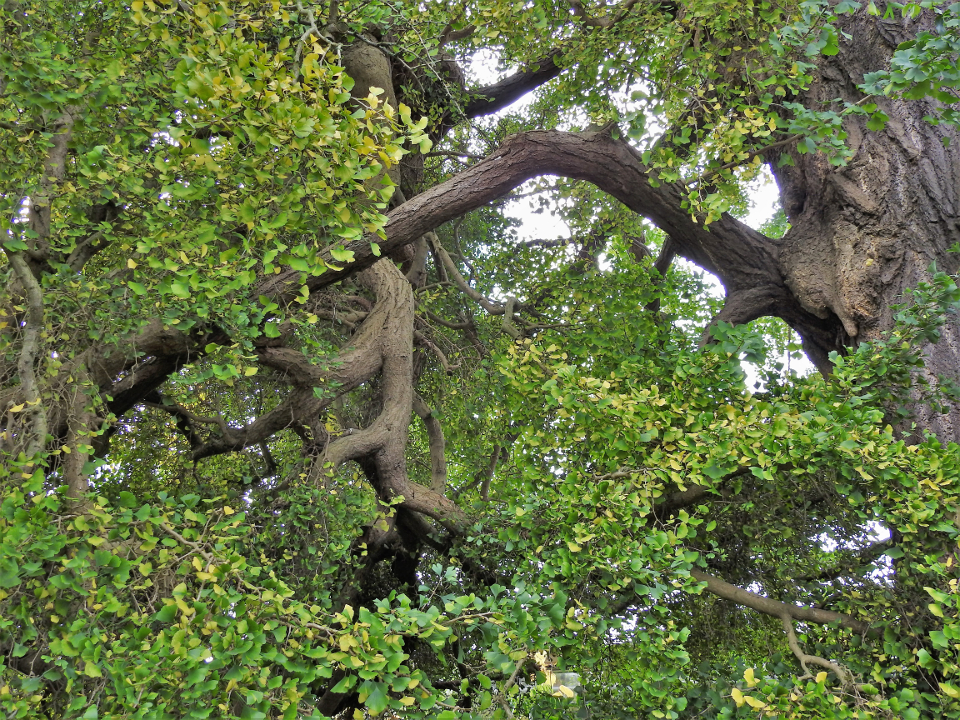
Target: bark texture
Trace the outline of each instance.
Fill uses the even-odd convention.
[[[865,118],[851,118],[845,125],[854,158],[845,166],[837,169],[819,155],[791,153],[796,166],[774,169],[792,227],[781,245],[780,266],[788,286],[805,311],[824,319],[837,318],[842,326],[832,349],[878,339],[893,326],[893,305],[907,301],[906,290],[931,277],[930,265],[953,274],[958,270],[958,257],[947,250],[960,240],[960,133],[946,125],[934,126],[922,119],[935,110],[929,102],[879,99],[879,108],[891,118],[883,132],[868,131]],[[863,12],[845,21],[853,40],[841,43],[839,55],[823,60],[817,80],[802,101],[809,108],[827,107],[835,97],[856,103],[864,97],[857,87],[866,72],[886,69],[898,44],[915,36],[930,18],[885,20]],[[930,380],[942,375],[956,381],[960,364],[960,323],[949,317],[940,342],[924,348]],[[915,409],[917,426],[934,432],[943,440],[960,441],[960,409],[940,416],[918,403]],[[815,349],[811,356],[820,369],[826,369],[825,359]]]

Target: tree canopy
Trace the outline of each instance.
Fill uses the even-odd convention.
[[[960,3],[668,0],[658,2],[303,0],[5,0],[0,11],[0,245],[0,705],[6,718],[748,718],[960,718],[960,332],[957,252],[960,248]],[[743,224],[752,183],[768,171],[776,177],[783,209],[761,229]],[[568,237],[520,237],[515,198],[529,198],[570,227]],[[783,364],[803,351],[819,372],[801,377]]]

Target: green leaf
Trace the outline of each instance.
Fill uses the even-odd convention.
[[[346,249],[342,246],[338,246],[330,250],[330,253],[334,260],[341,262],[352,262],[354,258],[354,252]]]

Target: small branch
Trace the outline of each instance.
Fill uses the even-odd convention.
[[[294,62],[299,63],[304,46],[309,39],[311,35],[321,37],[321,32],[318,27],[314,13],[312,8],[304,8],[301,0],[297,0],[297,7],[298,13],[306,18],[309,26],[301,35],[298,41],[294,56]],[[331,14],[336,14],[335,3],[331,10]]]
[[[455,369],[459,369],[460,364],[455,365],[451,365],[445,355],[435,343],[418,331],[414,331],[414,340],[416,344],[422,345],[430,350],[436,356],[447,375],[452,375]]]
[[[516,665],[512,674],[504,684],[499,696],[499,702],[509,720],[513,720],[514,716],[509,706],[506,701],[506,694],[516,681],[526,659],[526,655],[516,661]]]
[[[480,305],[491,315],[504,315],[505,307],[499,305],[483,295],[470,286],[460,273],[452,259],[442,246],[434,232],[426,233],[427,238],[436,253],[440,257],[444,267],[458,288],[465,294]]]
[[[814,664],[832,671],[836,674],[841,683],[845,687],[852,685],[853,681],[852,675],[847,669],[832,661],[817,656],[805,654],[800,646],[794,630],[792,617],[786,613],[781,616],[783,626],[786,633],[789,646],[799,661],[806,675],[801,680],[812,676],[808,668],[808,664]]]
[[[887,551],[895,545],[892,539],[887,539],[870,545],[857,552],[836,567],[823,569],[818,572],[795,578],[799,582],[804,583],[835,580],[842,575],[853,571],[855,567],[871,564]]]
[[[503,319],[501,326],[503,332],[514,340],[520,340],[523,334],[517,328],[514,322],[515,311],[517,307],[518,303],[515,297],[509,296],[504,308]]]
[[[451,328],[449,329],[464,330],[473,327],[473,323],[469,322],[463,322],[457,323],[445,320],[428,310],[423,309],[423,312],[430,320],[444,327]]]
[[[418,395],[414,394],[413,399],[413,409],[424,423],[428,437],[431,462],[431,480],[430,489],[434,492],[443,494],[447,481],[447,470],[445,458],[445,440],[443,435],[442,426],[430,407]]]
[[[487,156],[463,152],[449,151],[432,151],[421,155],[424,157],[465,157],[470,159],[483,160]]]
[[[188,540],[179,533],[164,522],[160,522],[159,527],[183,545],[191,548],[205,559],[209,564],[213,564],[215,560],[213,556],[203,550],[202,546],[198,543]]]
[[[453,499],[456,500],[464,493],[481,484],[481,499],[486,502],[489,498],[489,489],[491,480],[497,467],[502,449],[501,444],[495,444],[486,467],[475,474],[473,480],[469,483],[456,490],[452,495]]]
[[[105,237],[103,232],[97,231],[80,242],[69,256],[66,262],[74,272],[79,272],[94,255],[106,246]]]

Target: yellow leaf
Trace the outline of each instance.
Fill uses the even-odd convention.
[[[131,3],[131,10],[134,12],[138,12],[142,10],[144,3],[142,0],[136,0]]]
[[[567,543],[568,547],[571,552],[578,552],[582,549],[581,546],[571,541],[567,541]]]
[[[949,696],[956,699],[960,699],[960,691],[955,687],[951,685],[946,683],[940,682],[939,685],[942,691]]]
[[[250,366],[244,369],[244,375],[247,377],[255,375],[258,371],[258,368],[254,366]]]
[[[741,691],[737,688],[733,688],[731,692],[732,698],[738,707],[741,707],[744,703],[744,697]]]
[[[225,515],[231,515],[235,513],[235,511],[229,506],[224,506],[223,510]]]
[[[748,695],[744,697],[745,701],[751,707],[755,709],[760,709],[766,707],[766,703],[758,699]]]
[[[750,687],[754,687],[758,682],[755,677],[753,668],[749,668],[744,671],[743,676],[746,681]]]
[[[132,259],[128,259],[127,262],[127,267],[130,269],[134,269],[137,267],[138,263],[137,263]]]
[[[399,702],[403,705],[408,707],[415,703],[415,698],[408,696],[399,699]]]
[[[9,408],[9,412],[14,413],[21,412],[23,409],[25,405],[23,404],[19,404]]]
[[[826,671],[822,671],[817,674],[815,680],[817,683],[821,683],[825,681],[827,677],[828,673]]]

